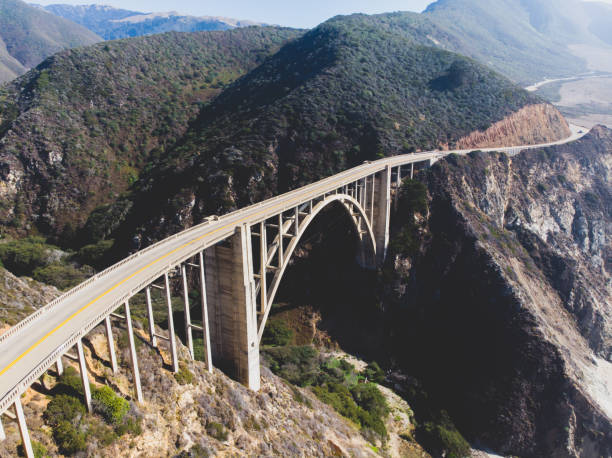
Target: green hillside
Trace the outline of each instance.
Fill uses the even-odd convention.
[[[12,79],[38,64],[47,57],[63,49],[92,44],[102,39],[84,27],[62,18],[56,16],[18,0],[0,0],[0,83]]]
[[[474,61],[449,52],[421,45],[428,38],[417,30],[411,40],[405,28],[397,26],[412,16],[396,15],[338,17],[327,22],[286,46],[256,69],[232,85],[202,111],[187,133],[160,163],[138,182],[130,231],[139,231],[139,225],[170,233],[209,214],[220,213],[296,187],[379,156],[435,148],[453,141],[477,129],[484,129],[525,105],[540,101],[504,78]],[[153,207],[144,203],[151,199],[160,204]]]
[[[219,93],[221,89],[253,68],[299,32],[280,28],[246,28],[229,31],[185,34],[175,33],[98,44],[93,46],[59,53],[16,81],[0,88],[0,170],[6,187],[0,201],[0,217],[11,232],[35,227],[46,233],[71,235],[74,227],[78,227],[95,207],[113,201],[137,179],[143,166],[149,162],[152,149],[160,154],[181,135],[203,104]]]

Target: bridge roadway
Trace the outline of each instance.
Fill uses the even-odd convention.
[[[6,411],[25,390],[64,353],[128,299],[159,278],[172,267],[235,233],[238,226],[245,224],[254,225],[300,204],[336,191],[343,186],[391,167],[429,161],[433,162],[450,153],[464,154],[472,150],[436,151],[395,156],[365,163],[356,167],[295,190],[222,216],[218,220],[206,222],[163,240],[125,259],[64,294],[10,329],[0,337],[0,414]],[[585,134],[573,127],[573,136],[559,142],[521,147],[491,148],[482,151],[502,151],[513,153],[523,149],[529,149],[572,141]]]

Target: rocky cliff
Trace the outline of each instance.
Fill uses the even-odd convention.
[[[571,132],[566,121],[560,112],[551,105],[542,103],[523,107],[518,111],[495,123],[484,131],[476,131],[467,136],[460,139],[456,144],[456,148],[463,149],[499,147],[504,146],[537,144],[553,142],[570,136]]]
[[[60,294],[57,288],[39,282],[27,277],[18,277],[2,267],[0,267],[0,334],[7,328],[19,322],[37,309],[51,301]]]
[[[395,228],[389,265],[395,280],[387,285],[386,307],[395,311],[393,328],[397,336],[393,343],[406,368],[423,377],[471,441],[485,445],[499,453],[523,456],[609,456],[612,452],[612,294],[610,277],[612,212],[611,206],[612,131],[598,126],[579,142],[510,156],[499,154],[472,153],[465,157],[451,156],[435,165],[427,176],[429,210],[413,212],[409,224]],[[418,246],[400,242],[419,239]]]

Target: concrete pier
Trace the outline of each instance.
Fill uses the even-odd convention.
[[[260,390],[259,362],[259,346],[257,334],[256,304],[250,229],[249,225],[242,225],[229,240],[229,246],[217,245],[206,250],[206,283],[208,295],[208,304],[211,327],[212,355],[218,367],[224,368],[228,374],[254,391]]]

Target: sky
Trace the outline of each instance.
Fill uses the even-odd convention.
[[[176,11],[187,15],[208,16],[222,16],[294,27],[311,28],[331,17],[340,14],[348,14],[358,12],[371,14],[395,11],[422,11],[432,0],[276,0],[114,0],[25,0],[34,3],[47,5],[56,3],[75,4],[103,4],[130,10],[148,12],[157,12]]]

